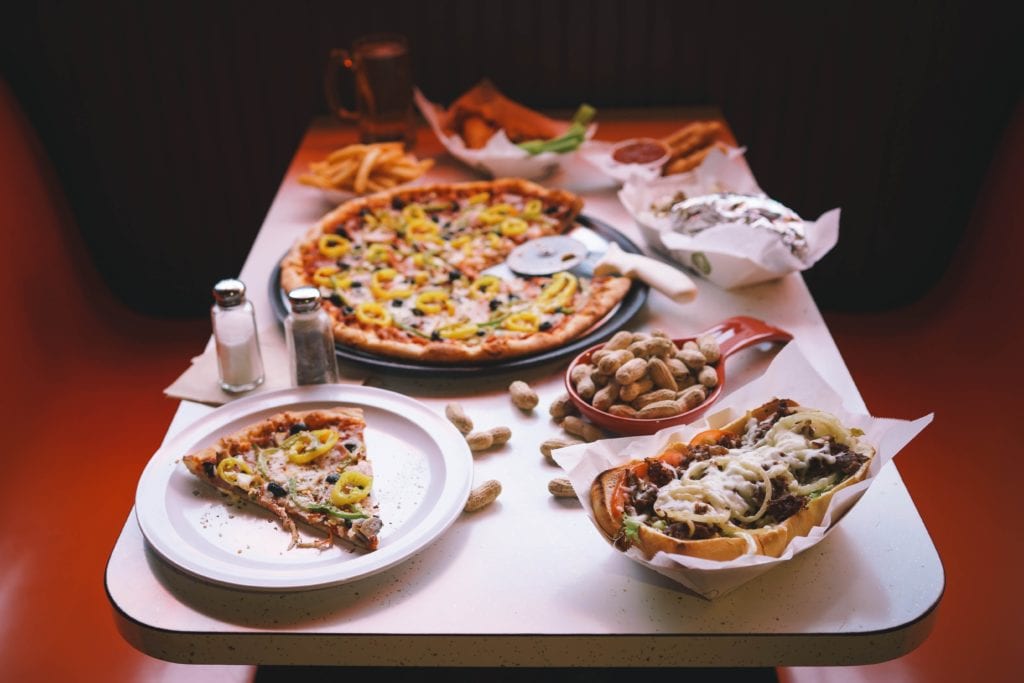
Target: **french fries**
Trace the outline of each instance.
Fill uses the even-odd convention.
[[[324,189],[346,191],[361,194],[386,190],[418,178],[433,166],[433,159],[418,160],[412,153],[405,153],[401,142],[391,143],[355,144],[333,151],[324,160],[311,163],[309,172],[298,177],[300,183]]]
[[[726,134],[724,126],[719,121],[694,121],[660,140],[669,147],[671,151],[670,157],[663,168],[663,175],[671,175],[688,171],[700,165],[711,150],[717,147],[723,149]]]

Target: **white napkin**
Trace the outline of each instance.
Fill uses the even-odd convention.
[[[292,387],[287,346],[281,328],[275,324],[259,330],[258,336],[265,374],[264,382],[255,389],[241,393],[226,392],[219,386],[216,348],[211,339],[203,353],[193,358],[190,367],[163,391],[168,397],[216,405],[220,405],[241,397]],[[342,384],[362,384],[368,374],[360,369],[339,363]]]

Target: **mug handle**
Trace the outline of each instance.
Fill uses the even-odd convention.
[[[340,48],[335,48],[330,51],[327,67],[325,72],[324,89],[327,102],[332,114],[341,119],[355,120],[359,118],[357,113],[344,106],[341,99],[339,84],[343,70],[351,75],[355,66],[348,50]]]

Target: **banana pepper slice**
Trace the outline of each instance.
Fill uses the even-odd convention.
[[[282,442],[282,447],[286,449],[286,453],[289,460],[297,464],[304,464],[309,463],[327,453],[335,446],[340,436],[337,430],[329,428],[309,431],[301,431]]]
[[[374,302],[363,302],[358,305],[355,310],[356,319],[365,324],[383,327],[389,326],[392,322],[392,316],[385,308],[378,303]]]
[[[447,292],[436,290],[421,293],[416,300],[416,307],[425,313],[430,314],[436,314],[444,310],[450,313],[454,312],[454,306],[450,300]]]
[[[392,268],[385,268],[374,272],[371,278],[370,289],[376,299],[399,299],[409,297],[412,293],[411,288],[405,287],[400,287],[392,289],[385,287],[385,283],[391,283],[398,275],[397,271]]]
[[[510,237],[521,235],[527,231],[528,227],[527,222],[520,218],[514,217],[508,217],[503,220],[499,227],[500,231],[503,236]]]
[[[377,263],[390,262],[394,253],[392,247],[387,244],[376,242],[369,245],[365,253],[365,259],[371,263]]]
[[[407,239],[413,242],[430,242],[443,243],[439,235],[440,229],[440,225],[425,217],[420,219],[416,219],[408,223],[406,230],[406,235]]]
[[[350,470],[341,474],[338,480],[331,489],[330,498],[333,504],[339,506],[351,505],[359,502],[368,497],[372,486],[372,477],[364,473],[354,470]]]
[[[477,336],[478,327],[475,323],[465,322],[443,327],[438,330],[438,334],[445,339],[454,339],[459,340],[466,339]]]
[[[562,271],[553,275],[550,282],[546,285],[537,299],[537,303],[541,310],[548,313],[555,311],[571,302],[578,288],[578,279],[570,273]]]
[[[492,298],[501,292],[501,279],[493,275],[482,275],[473,282],[469,288],[471,296],[476,299],[485,298]]]
[[[427,220],[428,218],[425,208],[420,203],[410,203],[403,207],[401,214],[403,221],[407,223],[410,223],[417,220]]]
[[[318,241],[318,250],[324,257],[335,259],[342,257],[351,249],[351,243],[345,238],[336,234],[325,234],[320,237]]]
[[[527,333],[531,332],[535,332],[539,329],[540,319],[539,315],[533,311],[527,310],[508,316],[502,323],[502,327],[510,331]]]
[[[217,465],[216,470],[218,477],[230,484],[235,485],[239,485],[239,473],[243,473],[249,475],[253,475],[253,470],[247,463],[240,459],[235,457],[229,457],[221,460]]]

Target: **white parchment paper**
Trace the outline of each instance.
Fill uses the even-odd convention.
[[[627,181],[619,193],[620,201],[637,223],[646,241],[652,248],[723,288],[732,289],[775,279],[794,272],[808,269],[835,246],[838,239],[840,209],[830,210],[814,221],[804,221],[804,227],[808,246],[806,258],[798,258],[771,232],[740,224],[722,225],[691,235],[674,232],[670,216],[651,209],[653,204],[662,204],[679,192],[687,198],[722,192],[759,195],[765,194],[757,184],[740,150],[723,151],[714,149],[694,171],[648,181],[636,178]]]
[[[873,482],[881,468],[933,420],[932,414],[910,421],[875,417],[850,411],[844,406],[841,398],[814,370],[795,342],[790,342],[776,357],[763,376],[733,392],[700,421],[691,425],[666,429],[648,437],[629,437],[607,440],[560,449],[553,452],[554,459],[566,472],[587,514],[594,519],[589,493],[591,484],[601,472],[630,461],[658,455],[671,441],[686,441],[701,431],[720,427],[774,398],[792,399],[799,404],[832,413],[848,428],[857,427],[864,431],[863,440],[875,447],[877,452],[866,479],[839,492],[833,497],[821,525],[813,528],[807,536],[793,539],[780,558],[748,555],[729,561],[714,561],[659,552],[648,561],[637,548],[630,548],[625,554],[632,559],[676,581],[705,598],[720,597],[820,542]],[[595,533],[601,534],[595,523]]]

